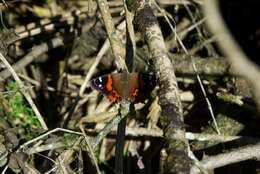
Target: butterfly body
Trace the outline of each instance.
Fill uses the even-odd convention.
[[[138,102],[142,100],[142,98],[153,90],[156,84],[156,81],[154,75],[147,74],[134,72],[135,73],[130,73],[122,72],[124,73],[119,73],[104,75],[92,80],[91,83],[91,87],[107,96],[108,99],[113,102],[119,102],[125,100],[127,100],[133,102]]]

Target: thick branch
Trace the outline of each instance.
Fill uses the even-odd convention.
[[[225,153],[214,156],[208,157],[202,160],[201,163],[204,168],[209,169],[214,169],[220,167],[226,166],[226,165],[235,163],[251,159],[259,159],[260,155],[260,148],[259,144],[251,146],[250,146],[234,150],[230,152]],[[194,166],[193,171],[193,173],[200,173],[198,169],[197,171]]]
[[[190,160],[188,156],[187,149],[187,141],[185,138],[185,132],[183,120],[182,110],[182,106],[179,95],[177,83],[173,67],[169,58],[167,54],[167,50],[165,45],[161,31],[158,25],[156,17],[153,13],[151,8],[147,2],[143,1],[136,1],[135,4],[128,4],[128,8],[133,9],[137,9],[136,12],[135,21],[143,34],[148,45],[154,67],[160,88],[159,93],[159,102],[162,110],[161,115],[161,122],[163,126],[164,133],[167,140],[167,154],[166,159],[163,159],[164,164],[161,165],[162,172],[173,173],[189,173],[190,167]]]

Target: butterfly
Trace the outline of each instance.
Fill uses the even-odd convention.
[[[156,84],[156,79],[154,75],[152,74],[134,72],[132,73],[123,72],[121,73],[116,73],[104,75],[96,78],[91,81],[91,87],[105,95],[111,102],[115,102],[128,101],[136,103],[141,102],[145,99],[150,92],[155,88]]]

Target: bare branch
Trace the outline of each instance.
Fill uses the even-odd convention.
[[[191,161],[188,156],[188,143],[185,137],[185,132],[183,120],[182,105],[180,100],[180,96],[178,92],[178,86],[173,67],[167,53],[167,50],[163,38],[161,31],[158,25],[157,20],[152,11],[151,8],[147,2],[143,0],[144,1],[134,1],[134,3],[128,5],[128,8],[135,11],[136,15],[135,20],[148,45],[149,50],[151,54],[151,59],[154,65],[154,70],[156,73],[157,78],[159,82],[159,103],[162,109],[161,116],[161,123],[162,123],[165,136],[168,141],[167,150],[167,154],[166,159],[162,160],[164,161],[161,172],[184,173],[188,173],[190,169],[190,163]]]

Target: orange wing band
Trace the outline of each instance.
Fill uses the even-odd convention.
[[[111,91],[113,88],[113,80],[111,75],[108,75],[108,80],[106,85],[106,89],[109,91]]]

